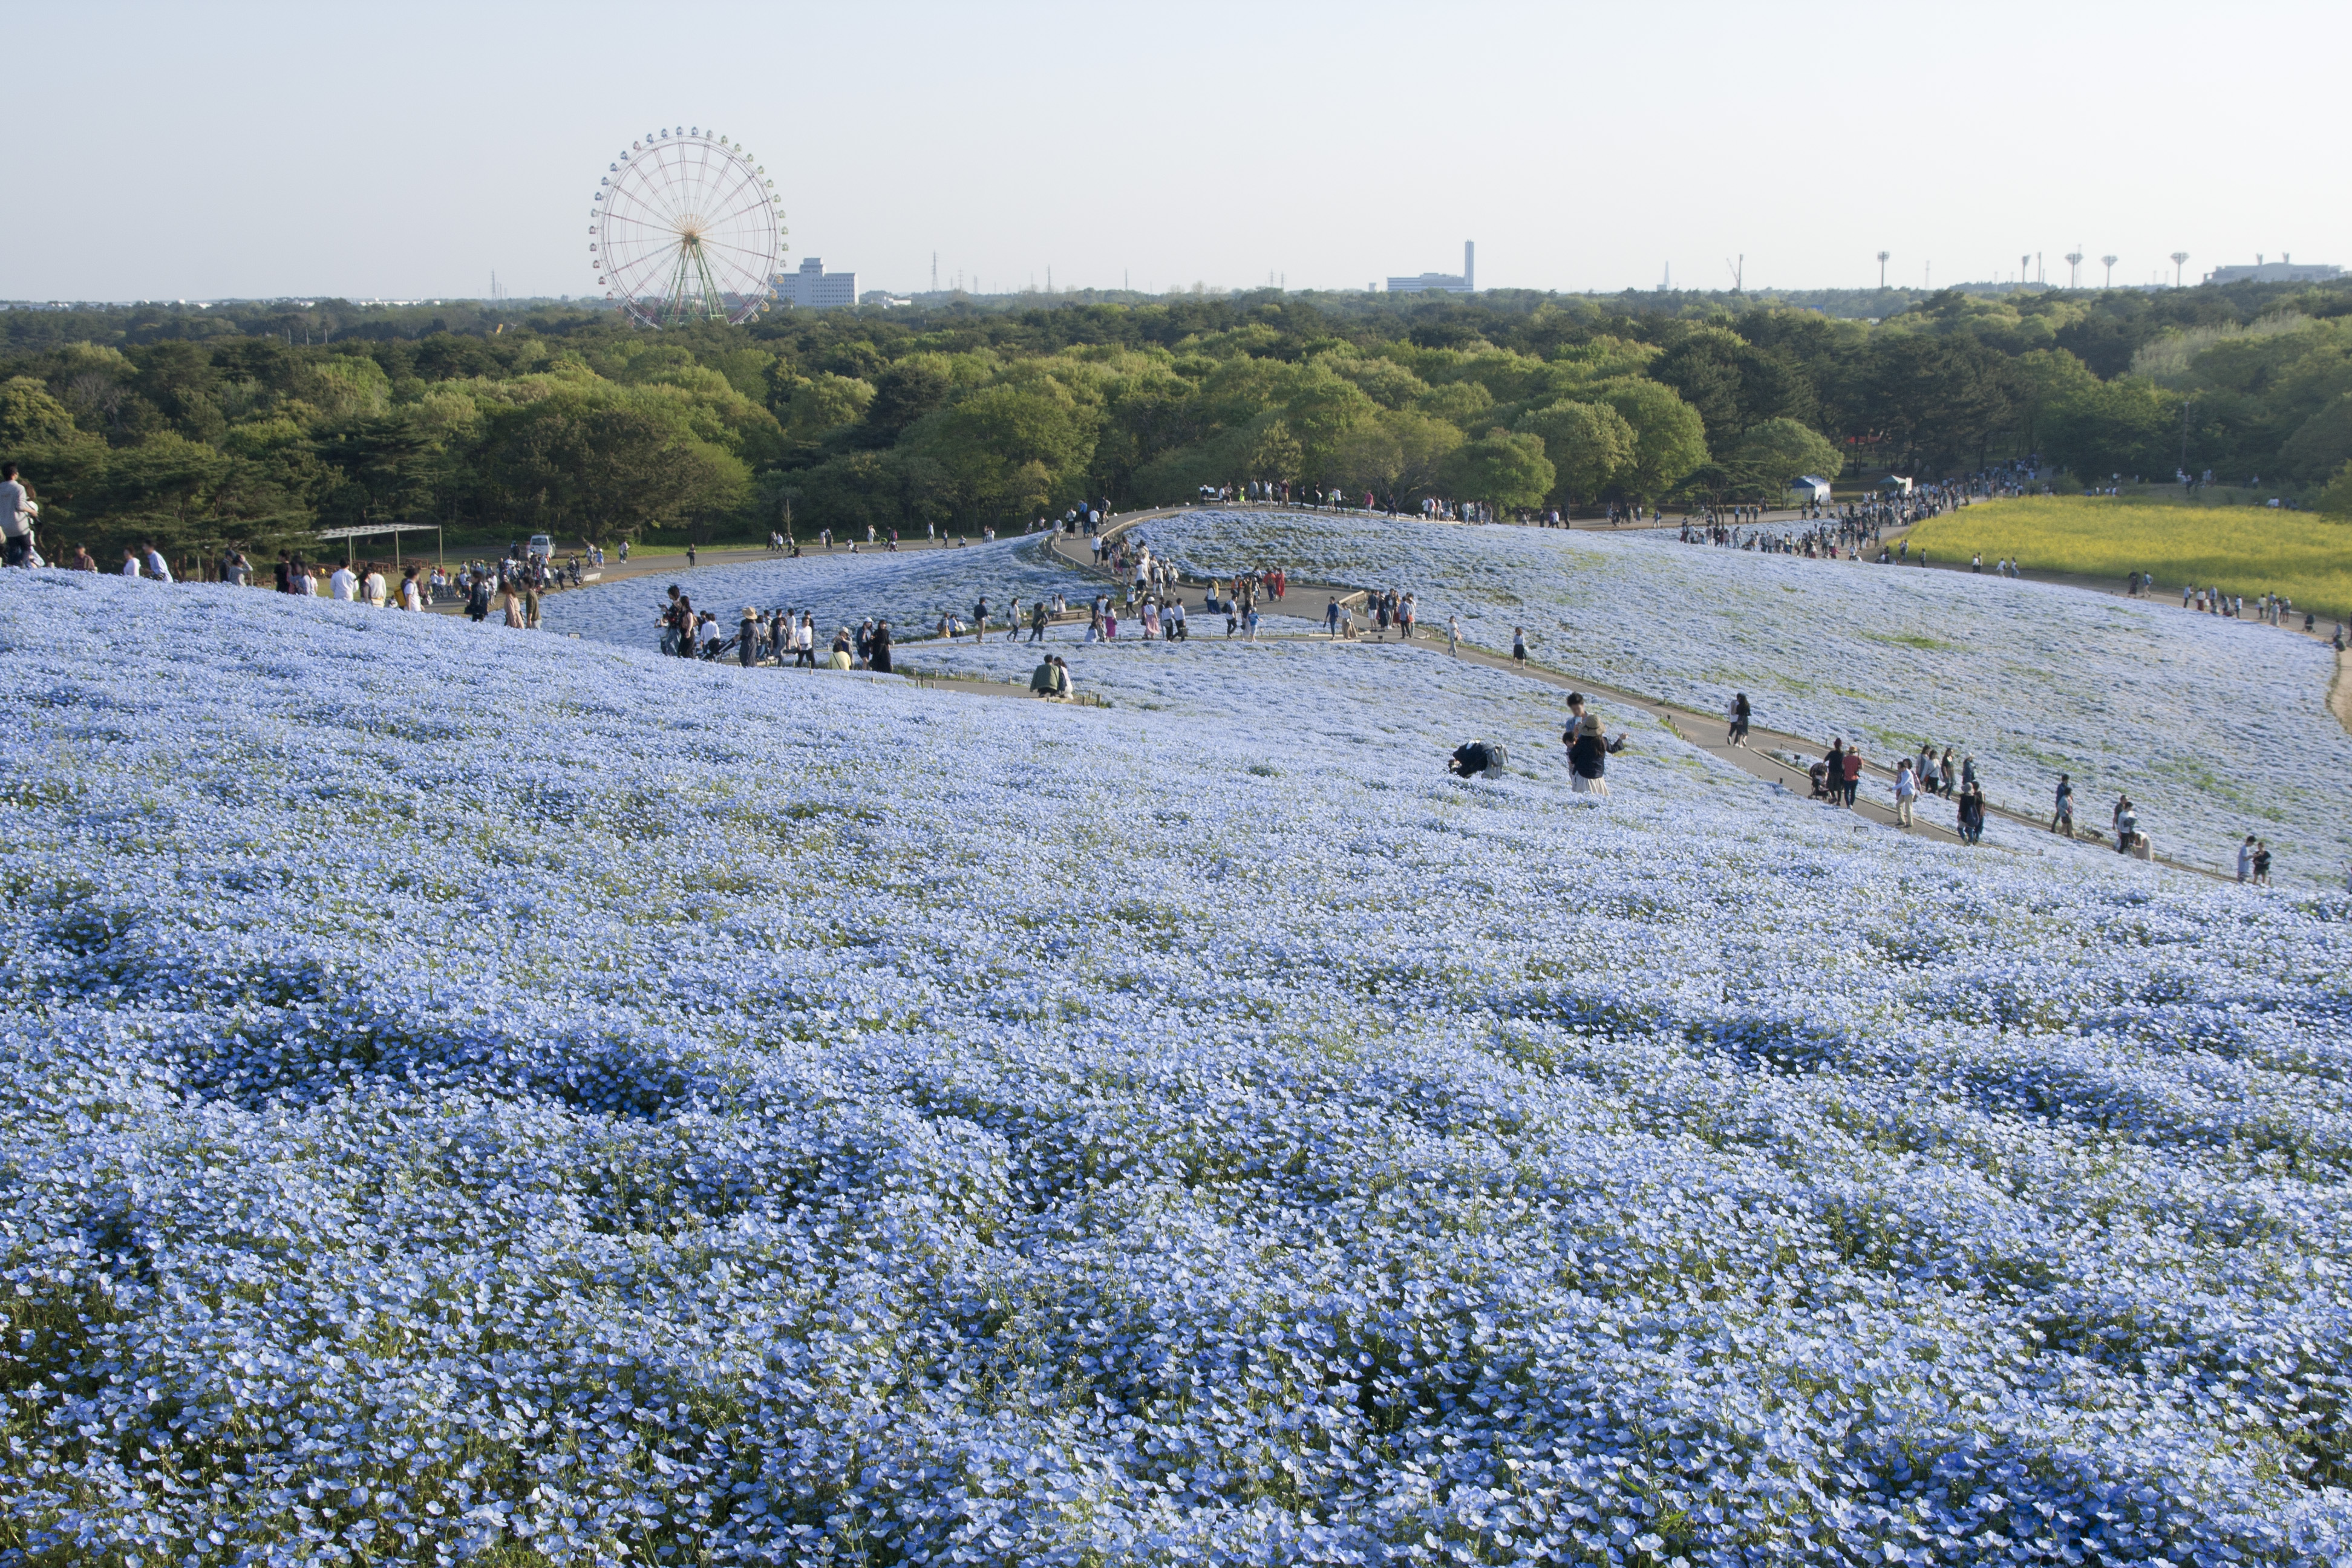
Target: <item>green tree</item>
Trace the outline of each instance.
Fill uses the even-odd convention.
[[[1455,449],[1447,461],[1440,482],[1454,496],[1485,501],[1503,510],[1537,507],[1550,492],[1558,476],[1547,456],[1542,437],[1496,428]]]
[[[2281,447],[2279,467],[2288,476],[2314,481],[2333,473],[2352,458],[2352,392],[2347,392],[2311,415]]]
[[[1544,452],[1555,468],[1559,489],[1571,504],[1595,500],[1634,462],[1638,439],[1632,426],[1614,408],[1603,404],[1565,400],[1521,416],[1514,428],[1541,437]]]
[[[686,432],[670,409],[643,402],[600,404],[580,396],[553,395],[507,412],[493,422],[488,465],[492,480],[512,504],[549,532],[574,532],[597,544],[631,537],[651,527],[694,526],[746,503],[751,494],[750,472],[734,456]]]
[[[2316,509],[2325,515],[2352,523],[2352,461],[2348,461],[2319,493],[2316,499]]]
[[[1335,455],[1333,477],[1347,489],[1368,490],[1402,507],[1439,492],[1441,474],[1450,455],[1465,442],[1464,433],[1454,424],[1413,409],[1391,412],[1347,437]]]
[[[1863,385],[1874,429],[1866,433],[1883,436],[1913,472],[1942,472],[1966,456],[1983,457],[1992,432],[2006,426],[2011,416],[2001,356],[1970,338],[1898,332],[1874,337],[1864,368]]]
[[[2042,417],[2047,434],[2043,447],[2050,460],[2087,483],[2104,483],[2114,474],[2169,476],[2178,465],[2181,417],[2179,395],[2140,378],[2126,377],[2081,389],[2053,405]]]
[[[1090,457],[1100,410],[1053,375],[1034,374],[979,389],[926,417],[908,434],[908,451],[934,462],[951,479],[961,520],[1003,520],[1079,497]]]
[[[1743,493],[1764,499],[1780,497],[1801,475],[1833,479],[1843,469],[1843,457],[1835,445],[1807,426],[1790,418],[1766,420],[1744,433],[1724,460],[1733,482]]]
[[[1596,385],[1593,394],[1622,417],[1636,437],[1633,462],[1617,475],[1617,483],[1629,498],[1644,503],[1663,495],[1708,458],[1706,435],[1700,417],[1672,389],[1656,383],[1632,377],[1618,377]]]

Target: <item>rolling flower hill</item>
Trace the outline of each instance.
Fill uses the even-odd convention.
[[[1467,638],[1498,650],[1524,626],[1534,658],[1566,670],[1717,713],[1741,689],[1755,701],[1758,725],[1808,735],[1824,751],[1833,736],[1863,740],[1871,757],[1886,763],[1927,742],[1973,755],[1993,803],[2046,819],[2057,774],[2071,773],[2084,825],[2104,826],[2116,795],[2128,792],[2164,853],[2189,863],[2228,867],[2245,834],[2263,835],[2279,856],[2281,878],[2342,887],[2352,858],[2352,818],[2342,810],[2343,780],[2352,776],[2352,739],[2326,710],[2333,654],[2324,644],[2252,622],[2195,616],[2162,601],[2134,601],[2033,582],[1680,545],[1667,531],[1627,535],[1434,524],[1406,518],[1202,510],[1143,523],[1136,531],[1195,574],[1282,564],[1303,576],[1416,593],[1425,627],[1459,615]]]
[[[0,636],[20,699],[1,741],[0,1300],[7,1304],[0,1552],[9,1562],[2339,1562],[2352,1544],[2345,1408],[2352,1260],[2346,898],[2223,887],[2057,842],[1939,847],[1776,796],[1638,720],[1597,805],[1534,743],[1497,779],[1445,777],[1452,742],[1552,723],[1547,696],[1499,671],[1294,646],[1100,650],[1110,710],[668,660],[637,648],[218,588],[0,573]]]

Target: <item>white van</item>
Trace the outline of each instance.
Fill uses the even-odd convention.
[[[552,542],[549,535],[536,534],[530,537],[527,546],[527,556],[541,560],[552,560]]]

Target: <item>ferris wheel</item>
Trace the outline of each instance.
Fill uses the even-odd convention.
[[[672,127],[648,132],[618,155],[599,184],[591,214],[589,250],[606,296],[645,326],[662,328],[700,321],[740,323],[761,310],[772,298],[783,244],[781,202],[764,171],[737,142],[698,127]]]

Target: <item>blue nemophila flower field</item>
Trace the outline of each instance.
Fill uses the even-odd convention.
[[[742,607],[814,611],[821,640],[869,616],[886,617],[901,638],[930,636],[943,614],[968,618],[980,598],[987,599],[992,617],[1003,617],[1015,596],[1027,605],[1061,590],[1077,603],[1101,585],[1047,560],[1043,535],[1010,537],[961,548],[889,551],[869,545],[853,556],[845,543],[830,552],[813,549],[802,557],[698,568],[665,577],[629,578],[548,597],[543,617],[547,629],[636,648],[657,648],[660,636],[657,619],[670,585],[679,586],[704,612],[717,614],[730,630]]]
[[[1531,688],[1415,653],[1281,647],[1082,650],[1119,706],[1086,710],[666,660],[634,649],[248,592],[0,573],[0,635],[18,697],[1,739],[5,940],[0,946],[0,1272],[7,1414],[0,1558],[132,1563],[1449,1562],[1664,1563],[2339,1561],[2347,1550],[2347,900],[2240,890],[2053,842],[1939,847],[1772,796],[1629,715],[1605,805],[1571,795],[1556,750],[1531,740],[1498,780],[1446,779],[1449,739],[1530,732],[1551,717]]]
[[[2341,887],[2352,855],[2352,818],[2342,809],[2352,742],[2326,709],[2334,656],[2325,644],[2257,623],[2194,616],[2162,599],[2137,601],[2025,581],[1681,545],[1669,531],[1622,534],[1451,525],[1370,516],[1202,510],[1141,524],[1136,531],[1194,574],[1281,564],[1302,575],[1416,592],[1425,630],[1459,615],[1467,638],[1500,651],[1524,626],[1535,658],[1554,667],[1717,713],[1738,689],[1751,694],[1758,725],[1810,735],[1823,751],[1833,735],[1860,741],[1882,762],[1932,743],[1974,755],[1994,803],[2047,817],[2057,773],[2072,773],[2084,825],[2104,826],[2116,794],[2128,791],[2163,853],[2189,863],[2229,868],[2245,834],[2262,834],[2278,852],[2281,879]]]

